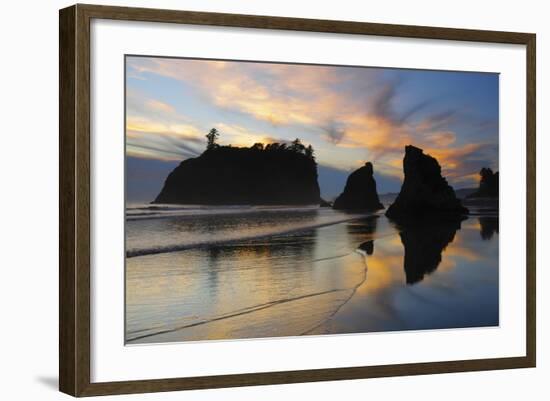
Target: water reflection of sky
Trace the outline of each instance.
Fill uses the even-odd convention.
[[[250,239],[227,244],[127,259],[127,339],[129,343],[288,336],[307,334],[332,334],[400,330],[472,327],[498,325],[498,218],[472,217],[462,222],[459,230],[454,226],[429,227],[428,223],[418,228],[400,231],[382,215],[264,239]]]
[[[429,274],[425,274],[421,280],[411,285],[406,285],[407,275],[404,269],[404,250],[399,235],[375,240],[373,256],[367,256],[368,278],[358,290],[357,295],[332,318],[315,333],[384,331],[391,330],[450,328],[457,327],[470,327],[498,325],[498,237],[484,241],[480,235],[481,225],[473,220],[469,220],[462,223],[461,229],[456,231],[453,240],[442,251],[442,258],[435,271]],[[427,253],[426,249],[420,249],[420,253]]]

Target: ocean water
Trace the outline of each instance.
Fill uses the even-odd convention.
[[[319,207],[214,207],[147,205],[128,205],[126,226],[126,343],[130,344],[369,332],[494,326],[499,324],[498,281],[498,213],[488,208],[474,207],[472,216],[460,223],[426,222],[409,227],[398,227],[381,213],[350,214]]]

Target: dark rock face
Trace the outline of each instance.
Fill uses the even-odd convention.
[[[370,256],[373,255],[374,251],[374,242],[373,240],[369,240],[364,242],[359,245],[358,250],[359,250]]]
[[[289,149],[239,148],[227,146],[220,146],[208,150],[198,157],[185,160],[169,174],[161,191],[153,203],[221,205],[292,205],[320,204],[320,192],[317,180],[317,165],[313,157]]]
[[[460,221],[433,220],[431,221],[421,221],[405,224],[402,228],[400,232],[401,241],[404,247],[404,268],[407,284],[413,284],[422,280],[426,274],[429,274],[435,271],[441,262],[442,258],[442,253],[449,243],[453,241],[457,230],[460,229]]]
[[[358,169],[349,175],[343,193],[338,196],[333,205],[333,209],[354,210],[368,210],[372,211],[385,208],[379,200],[376,188],[376,183],[373,177],[373,168],[372,163],[368,162],[364,166]]]
[[[404,173],[404,180],[399,195],[386,212],[386,216],[397,221],[424,216],[437,216],[443,218],[458,219],[469,212],[456,196],[454,190],[441,175],[441,167],[435,158],[424,154],[422,149],[409,145],[405,147],[405,156],[403,161]]]
[[[499,232],[499,221],[498,217],[485,216],[478,218],[480,225],[480,235],[483,240],[491,240],[494,234]]]
[[[497,198],[499,195],[499,172],[494,173],[490,168],[482,168],[479,174],[480,176],[480,182],[479,187],[476,192],[469,195],[468,198]]]

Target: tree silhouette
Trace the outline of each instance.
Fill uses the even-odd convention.
[[[302,144],[300,139],[298,138],[297,138],[293,141],[292,141],[290,146],[289,149],[296,152],[297,153],[301,153],[305,151],[305,146]]]
[[[492,168],[482,168],[479,173],[480,177],[479,187],[476,191],[468,196],[468,198],[482,198],[486,197],[491,198],[497,198],[499,195],[499,172],[493,173]]]
[[[212,128],[206,136],[207,140],[207,150],[209,150],[217,147],[218,145],[216,142],[220,134],[216,128]]]
[[[314,150],[311,144],[307,146],[305,150],[305,155],[309,158],[315,161]]]
[[[283,143],[275,142],[264,144],[260,142],[254,143],[249,149],[259,152],[265,151],[272,152],[284,152],[300,154],[305,156],[309,159],[315,161],[314,150],[311,144],[306,147],[299,138],[297,138],[289,143]],[[231,145],[219,145],[217,141],[220,135],[219,131],[215,128],[212,128],[206,136],[207,142],[206,151],[216,149],[221,150],[225,148],[231,148]]]
[[[260,150],[258,151],[264,150],[264,144],[259,142],[257,143],[255,143],[251,148],[255,150]]]
[[[274,151],[275,151],[279,150],[280,146],[281,145],[277,142],[272,142],[274,143],[270,143],[265,146],[265,150]]]

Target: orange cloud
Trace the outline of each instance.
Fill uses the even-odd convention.
[[[173,106],[155,99],[149,99],[146,103],[147,106],[151,109],[169,113],[174,113],[176,112]]]
[[[269,134],[265,133],[251,131],[245,127],[239,125],[233,124],[218,123],[214,125],[223,135],[225,143],[233,145],[233,146],[248,147],[258,142],[264,143],[264,144],[273,142],[273,140]]]
[[[186,116],[180,113],[171,105],[157,99],[150,98],[143,94],[134,90],[128,90],[126,101],[126,151],[129,156],[145,158],[168,160],[181,160],[188,157],[197,155],[204,142],[205,130]]]
[[[177,137],[192,140],[202,139],[204,135],[203,131],[193,125],[189,124],[165,123],[148,119],[143,117],[127,117],[126,128],[130,137],[136,133],[161,135]]]
[[[334,73],[334,68],[318,66],[251,63],[232,63],[220,61],[147,59],[147,62],[129,61],[133,69],[140,72],[149,72],[184,81],[198,88],[200,92],[218,106],[236,110],[250,115],[257,119],[268,122],[274,125],[291,124],[312,125],[335,119],[335,113],[342,105],[342,98],[334,93],[330,86],[342,81],[342,77]]]
[[[222,108],[239,112],[275,126],[296,125],[310,133],[315,132],[336,150],[320,149],[333,159],[339,156],[346,168],[352,168],[359,158],[351,160],[343,155],[337,156],[338,148],[349,149],[355,148],[363,151],[368,160],[374,161],[381,173],[398,177],[402,176],[401,162],[405,145],[411,144],[421,147],[428,153],[437,158],[447,176],[456,182],[471,183],[477,182],[477,177],[472,177],[480,167],[466,161],[470,156],[483,150],[484,144],[457,144],[457,135],[445,127],[457,117],[454,110],[436,113],[420,121],[411,121],[411,116],[419,110],[428,107],[429,102],[425,101],[400,115],[396,114],[393,107],[399,83],[384,81],[378,70],[361,70],[361,75],[356,75],[358,70],[350,69],[336,71],[334,67],[299,65],[154,58],[146,59],[129,59],[132,71],[152,73],[183,81],[214,105]],[[271,135],[254,132],[232,125],[221,125],[219,130],[228,134],[227,140],[236,145],[244,145],[254,141],[264,141]],[[171,113],[170,107],[159,103],[150,103],[149,107],[159,112]],[[362,103],[341,88],[366,93]]]

